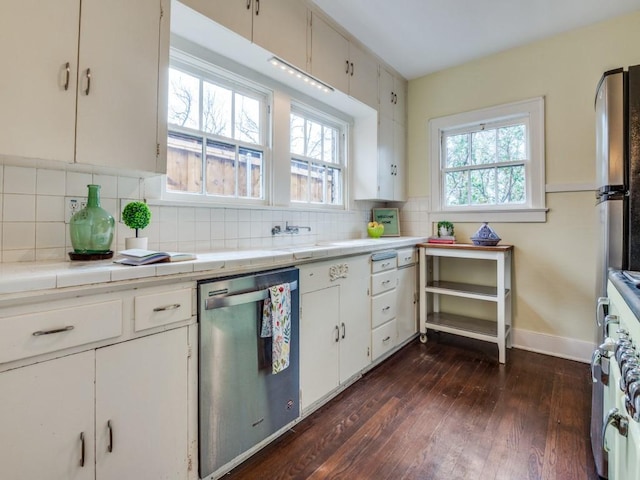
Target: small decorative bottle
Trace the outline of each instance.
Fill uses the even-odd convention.
[[[75,253],[88,255],[95,254],[105,254],[110,253],[110,249],[114,234],[115,222],[113,216],[107,211],[100,206],[100,185],[88,185],[88,199],[86,207],[74,214],[70,221],[70,232],[71,242]]]

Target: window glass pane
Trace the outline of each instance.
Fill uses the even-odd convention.
[[[526,193],[525,170],[524,166],[520,165],[521,166],[505,167],[501,167],[497,169],[498,183],[498,202],[503,204],[510,203],[524,203],[526,199]]]
[[[314,159],[321,160],[322,158],[322,126],[318,123],[311,121],[307,120],[307,147],[306,156]]]
[[[467,165],[469,157],[469,134],[463,134],[461,135],[455,135],[446,137],[445,151],[446,167],[458,167]]]
[[[338,133],[335,128],[328,127],[324,126],[323,129],[323,161],[330,163],[339,163],[339,159],[337,153]]]
[[[491,130],[481,131],[472,133],[472,138],[471,143],[472,147],[471,152],[472,163],[477,165],[482,164],[494,163],[496,160],[496,129]]]
[[[458,172],[448,172],[445,176],[445,198],[447,206],[468,205],[468,172],[464,171],[460,171]]]
[[[325,167],[320,165],[312,164],[310,172],[310,196],[309,201],[313,203],[323,203],[324,199]]]
[[[199,129],[199,110],[200,106],[199,97],[199,80],[192,76],[174,69],[170,69],[169,74],[168,122],[177,126]]]
[[[514,125],[516,126],[505,127],[498,129],[498,161],[502,162],[511,161],[520,161],[526,159],[526,130],[525,125]]]
[[[238,192],[238,196],[249,198],[262,198],[263,159],[263,155],[261,151],[241,147],[239,150]]]
[[[470,199],[472,205],[476,205],[495,204],[496,194],[495,188],[496,182],[495,175],[496,177],[495,168],[489,169],[470,170]]]
[[[327,177],[325,187],[325,199],[326,203],[334,205],[340,205],[343,203],[342,190],[343,181],[342,180],[343,173],[341,169],[331,167],[327,167]]]
[[[235,179],[236,175],[235,170],[235,146],[233,145],[208,140],[206,150],[206,194],[218,195],[235,196]]]
[[[222,136],[231,137],[232,98],[232,94],[231,90],[204,81],[203,86],[203,131],[213,134]]]
[[[307,194],[308,188],[309,167],[307,162],[299,161],[295,159],[291,159],[291,201],[299,201],[306,202],[308,198]]]
[[[295,114],[291,114],[290,125],[290,144],[291,154],[304,155],[304,134],[305,122],[303,118]]]
[[[256,144],[261,144],[260,127],[260,104],[258,100],[236,93],[235,96],[235,133],[234,138],[244,142]]]
[[[167,169],[166,186],[167,190],[177,192],[202,193],[202,140],[199,138],[174,133],[170,133],[168,137],[167,160]]]

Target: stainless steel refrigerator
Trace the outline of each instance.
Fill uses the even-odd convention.
[[[640,65],[626,69],[621,68],[604,73],[597,87],[595,103],[596,121],[596,197],[600,226],[597,266],[597,283],[596,298],[606,297],[607,272],[610,268],[635,271],[640,269]],[[604,386],[600,380],[600,372],[595,373],[592,396],[591,435],[593,453],[598,473],[601,477],[607,478],[607,457],[603,447],[602,435]],[[596,317],[601,319],[606,313],[606,303],[598,302]],[[603,327],[596,322],[597,328],[596,342],[599,346],[603,340]]]

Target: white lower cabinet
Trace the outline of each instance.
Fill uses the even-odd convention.
[[[310,264],[300,266],[300,371],[301,405],[303,411],[324,397],[365,368],[370,362],[370,312],[367,281],[362,281],[369,275],[369,255],[354,257]]]
[[[18,480],[45,478],[51,480],[80,480],[97,478],[103,480],[131,478],[186,479],[188,475],[188,327],[181,328],[0,373],[0,449],[3,453],[0,465],[0,478]]]
[[[398,344],[402,343],[416,334],[418,330],[418,291],[417,268],[416,264],[417,260],[417,252],[415,248],[398,250],[398,276],[397,299],[397,317]]]

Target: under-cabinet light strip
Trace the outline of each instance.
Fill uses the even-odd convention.
[[[281,59],[274,56],[268,60],[272,65],[300,79],[309,85],[318,89],[326,93],[333,92],[334,88],[313,77],[305,72]]]

